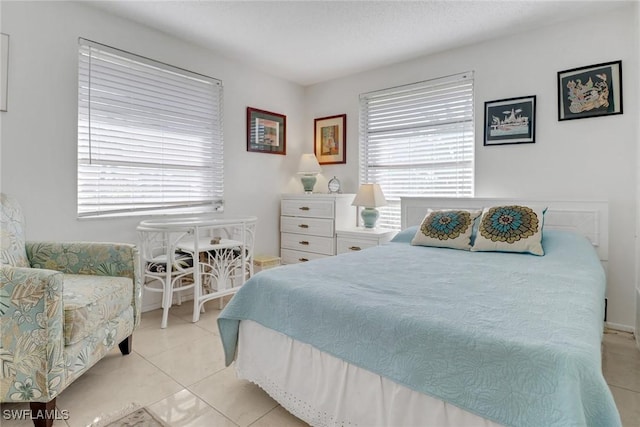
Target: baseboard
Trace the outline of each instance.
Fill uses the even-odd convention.
[[[635,326],[636,324],[635,333],[635,340],[637,348],[640,350],[640,287],[636,287],[636,319]],[[640,286],[640,283],[637,284]]]
[[[143,294],[143,300],[141,310],[143,313],[162,308],[161,294],[154,292],[147,292]],[[193,294],[192,290],[183,291],[184,293],[182,296],[182,302],[189,301],[193,301]],[[177,295],[174,295],[174,305],[176,300]]]
[[[634,333],[635,329],[631,326],[625,325],[609,322],[605,322],[605,326],[610,329],[619,331],[623,332],[627,332]]]
[[[161,308],[162,305],[161,302],[157,302],[157,303],[147,305],[143,305],[141,309],[142,313],[143,313],[155,310]]]

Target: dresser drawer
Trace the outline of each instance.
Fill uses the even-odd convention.
[[[371,247],[378,246],[378,240],[363,239],[343,238],[338,237],[337,242],[337,254],[340,254],[350,252],[356,252]]]
[[[323,218],[327,218],[334,219],[334,200],[281,200],[281,214],[285,216],[291,216]]]
[[[293,217],[281,216],[281,232],[294,233],[319,236],[334,237],[334,221],[331,219],[309,218],[303,217]]]
[[[290,233],[281,233],[281,247],[283,248],[323,254],[328,255],[335,255],[334,240],[332,237],[324,237]]]
[[[328,255],[319,254],[293,250],[289,249],[281,249],[281,259],[283,264],[292,264],[304,262],[328,257]]]

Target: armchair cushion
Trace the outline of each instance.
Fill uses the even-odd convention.
[[[131,307],[131,295],[133,295],[133,281],[125,277],[73,275],[64,275],[64,333],[65,345],[74,344],[94,333],[98,326],[119,316],[121,312]]]
[[[25,248],[24,217],[21,208],[15,199],[4,194],[0,194],[0,203],[2,207],[0,211],[0,264],[18,267],[30,267]]]
[[[76,242],[33,242],[27,241],[26,250],[32,267],[59,271],[68,274],[99,276],[128,277],[133,281],[133,292],[128,294],[130,298],[130,304],[134,309],[134,317],[135,325],[139,325],[141,313],[141,297],[142,293],[139,276],[137,272],[139,268],[139,257],[137,248],[133,245],[112,243]]]

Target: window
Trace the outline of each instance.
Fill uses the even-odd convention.
[[[115,215],[131,215],[154,212],[199,212],[222,208],[223,192],[223,140],[222,123],[223,89],[220,81],[80,38],[79,48],[78,125],[78,216]]]
[[[379,226],[400,229],[400,196],[465,197],[474,195],[474,135],[473,102],[473,72],[367,93],[360,96],[360,183],[379,183],[389,205],[380,209]]]

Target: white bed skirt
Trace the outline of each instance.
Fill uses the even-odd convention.
[[[338,359],[307,344],[296,341],[285,335],[248,320],[240,323],[236,368],[239,378],[248,380],[258,385],[292,414],[314,426],[420,426],[457,427],[464,426],[499,427],[495,423],[445,402],[412,390],[381,376]]]

